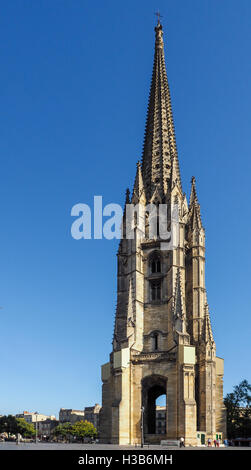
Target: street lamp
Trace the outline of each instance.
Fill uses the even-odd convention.
[[[36,418],[35,431],[36,431],[35,440],[36,445],[37,443],[38,434],[37,423],[37,418],[38,412],[35,412]]]
[[[144,443],[144,406],[142,406],[141,409],[141,446],[143,449]]]

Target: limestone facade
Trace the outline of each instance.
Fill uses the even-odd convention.
[[[177,439],[184,436],[186,444],[197,445],[197,431],[213,438],[220,432],[224,438],[226,422],[223,401],[223,360],[216,357],[216,350],[211,327],[205,284],[205,231],[202,224],[195,182],[193,177],[189,202],[182,190],[172,113],[169,87],[166,73],[162,25],[158,22],[155,31],[155,52],[142,161],[138,163],[132,195],[127,190],[126,203],[144,207],[153,204],[158,208],[160,204],[166,204],[166,229],[172,228],[172,207],[178,207],[177,244],[170,249],[170,245],[165,245],[158,232],[154,237],[149,237],[148,227],[149,223],[147,211],[142,218],[140,211],[136,213],[133,230],[134,238],[129,239],[124,236],[121,240],[118,252],[117,306],[114,329],[113,348],[109,361],[102,366],[102,408],[100,414],[100,442],[124,444],[139,444],[143,438],[145,442],[158,442],[162,439]],[[156,429],[156,399],[162,395],[166,395],[166,433],[159,435]],[[123,225],[125,230],[126,218],[124,214]],[[142,238],[142,222],[145,232]]]

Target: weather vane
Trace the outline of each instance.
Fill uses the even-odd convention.
[[[161,16],[159,11],[158,11],[154,14],[157,16],[158,20],[158,24],[160,24],[160,18],[164,17],[162,15]]]

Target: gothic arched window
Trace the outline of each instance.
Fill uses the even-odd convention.
[[[150,268],[151,274],[160,273],[161,271],[161,261],[160,256],[156,254],[157,255],[152,256],[150,260]]]
[[[161,281],[159,280],[153,280],[155,281],[150,281],[151,299],[152,301],[156,301],[161,300]]]
[[[157,251],[153,251],[155,252],[152,252],[149,258],[148,266],[149,286],[149,297],[148,297],[150,302],[156,302],[161,301],[162,293],[161,295],[162,287],[162,274],[161,276],[162,269],[161,254]]]

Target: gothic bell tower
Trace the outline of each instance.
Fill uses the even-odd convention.
[[[102,366],[102,408],[100,416],[100,442],[124,444],[140,444],[142,437],[142,428],[145,442],[156,443],[164,439],[176,439],[183,436],[187,445],[197,445],[198,433],[213,438],[220,433],[222,438],[225,432],[225,415],[223,403],[223,360],[217,357],[211,326],[205,286],[205,231],[202,224],[195,182],[193,177],[189,204],[182,189],[169,89],[165,63],[162,25],[158,22],[155,31],[155,51],[144,142],[142,161],[138,162],[132,194],[127,189],[125,210],[128,204],[144,207],[166,205],[167,230],[171,228],[172,209],[174,205],[178,208],[177,217],[178,244],[171,246],[161,238],[158,231],[154,236],[150,237],[148,211],[143,214],[144,233],[142,238],[142,218],[139,213],[134,220],[133,238],[126,238],[124,229],[118,250],[117,301],[113,340],[113,348],[109,362]],[[156,416],[156,402],[161,395],[165,400],[164,425],[158,430]],[[124,213],[123,228],[126,224],[126,217]]]

